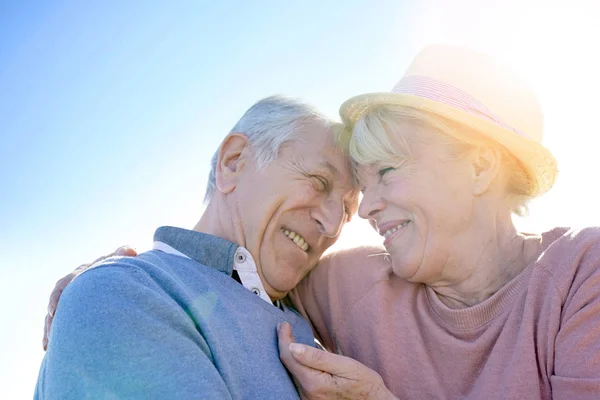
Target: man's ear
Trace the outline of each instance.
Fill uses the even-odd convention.
[[[481,147],[473,152],[471,161],[472,160],[474,183],[474,195],[480,195],[488,191],[498,175],[499,174],[502,161],[502,155],[497,149]]]
[[[225,138],[220,147],[216,167],[216,186],[219,191],[225,194],[232,192],[236,187],[242,172],[249,160],[250,152],[248,139],[244,134],[238,133],[232,133]]]

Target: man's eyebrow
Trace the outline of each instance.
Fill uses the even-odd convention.
[[[332,164],[328,161],[321,161],[323,162],[319,163],[319,168],[322,168],[327,170],[336,178],[340,177],[340,173],[338,169]]]

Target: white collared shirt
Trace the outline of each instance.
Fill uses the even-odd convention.
[[[266,291],[258,274],[256,266],[252,256],[246,249],[241,246],[239,246],[235,252],[233,269],[237,271],[243,286],[269,303],[274,305],[280,308],[280,301],[272,302]],[[154,241],[153,249],[161,251],[165,253],[175,255],[189,259],[189,257],[163,242],[158,241]]]

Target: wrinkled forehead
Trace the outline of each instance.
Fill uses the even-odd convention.
[[[324,151],[323,159],[328,169],[332,167],[332,172],[335,173],[341,184],[348,190],[357,190],[359,186],[357,178],[358,177],[355,163],[350,156],[348,149],[341,146],[334,140],[332,144],[331,143],[332,151]]]
[[[330,186],[330,190],[342,196],[349,209],[355,212],[358,202],[359,188],[353,172],[352,163],[347,151],[336,142],[334,135],[330,132],[322,133],[318,135],[307,135],[290,145],[289,151],[281,155],[289,157],[286,161],[291,163],[307,174],[316,175],[321,175],[329,181]]]
[[[374,177],[377,177],[378,172],[381,167],[381,163],[377,162],[373,163],[359,163],[358,161],[352,160],[351,161],[353,176],[353,178],[356,186],[362,191],[365,186],[366,186],[368,181]]]
[[[354,172],[353,163],[346,151],[333,143],[329,148],[325,147],[319,149],[315,149],[315,153],[316,157],[313,159],[312,166],[315,170],[324,172],[333,179],[333,184],[347,191],[355,190],[358,188],[355,171]]]
[[[339,132],[342,128],[342,124],[334,124],[331,126],[325,127],[313,127],[303,135],[297,137],[298,144],[309,150],[308,158],[313,166],[327,171],[337,180],[349,186],[354,187],[354,173],[348,147],[341,144],[337,139]]]
[[[330,141],[328,145],[332,150],[335,155],[334,157],[341,166],[340,169],[344,171],[344,175],[347,179],[348,183],[346,184],[352,189],[356,191],[359,187],[358,175],[357,171],[358,165],[356,161],[352,158],[348,144],[344,137],[346,133],[346,128],[340,124],[336,126],[330,136]]]

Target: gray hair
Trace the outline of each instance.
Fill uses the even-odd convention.
[[[316,111],[313,107],[298,100],[281,96],[270,96],[259,101],[249,108],[229,133],[242,133],[246,135],[253,150],[254,160],[259,168],[264,168],[276,159],[282,145],[298,138],[305,127],[314,126],[329,129],[339,124]],[[216,167],[220,146],[211,158],[211,170],[209,174],[206,192],[204,199],[205,204],[209,202],[216,188]]]

